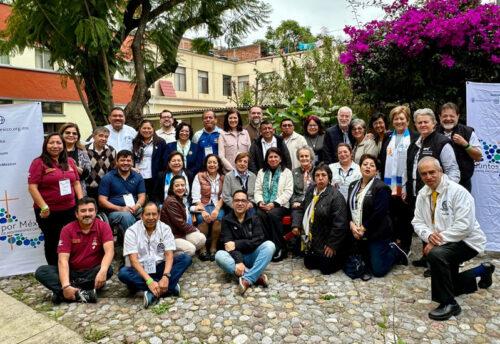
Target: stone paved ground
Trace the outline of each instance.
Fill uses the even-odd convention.
[[[387,277],[366,282],[350,279],[342,272],[323,277],[318,271],[306,271],[301,260],[289,259],[279,263],[271,263],[267,270],[271,285],[269,289],[252,288],[242,297],[234,294],[237,280],[223,274],[215,264],[194,259],[192,265],[181,280],[182,291],[181,297],[164,299],[157,307],[143,310],[141,294],[131,295],[118,280],[115,274],[101,293],[98,304],[69,304],[53,305],[50,300],[50,293],[37,283],[33,276],[29,275],[0,279],[0,289],[79,333],[90,342],[105,343],[139,343],[143,344],[178,343],[373,343],[394,342],[394,334],[405,343],[500,343],[500,275],[495,271],[493,287],[457,299],[462,308],[462,315],[445,322],[435,322],[428,319],[427,313],[436,306],[430,299],[430,280],[422,276],[422,268],[396,266]],[[466,269],[484,260],[491,260],[500,269],[500,254],[490,254],[467,263]],[[382,328],[380,324],[385,322],[387,329]]]

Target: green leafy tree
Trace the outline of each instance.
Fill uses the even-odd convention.
[[[206,1],[184,0],[91,0],[76,1],[56,0],[19,0],[14,2],[7,26],[0,34],[0,53],[13,53],[40,46],[47,48],[51,54],[51,65],[57,64],[62,74],[74,81],[89,118],[104,122],[114,104],[112,90],[113,75],[117,70],[124,72],[128,60],[132,59],[135,72],[133,81],[135,86],[132,98],[125,109],[128,121],[134,126],[142,119],[142,111],[151,96],[148,88],[158,79],[176,70],[178,45],[187,30],[205,29],[208,38],[223,37],[229,46],[239,43],[241,38],[261,24],[266,23],[270,12],[270,6],[259,0],[216,0]]]
[[[294,20],[285,20],[275,29],[269,26],[266,33],[265,37],[268,42],[267,46],[269,53],[278,54],[281,48],[288,48],[288,52],[298,51],[299,43],[311,43],[315,41],[316,37],[311,32],[309,27],[300,26],[298,22]]]
[[[359,97],[355,95],[350,86],[349,81],[345,76],[346,68],[338,60],[339,53],[344,49],[340,43],[334,41],[328,37],[324,38],[324,48],[307,52],[300,56],[282,57],[283,72],[263,73],[256,71],[255,98],[256,104],[267,104],[271,105],[286,104],[292,99],[303,96],[303,90],[309,89],[314,91],[316,100],[322,108],[331,108],[332,104],[347,105],[353,108],[354,112],[363,116],[368,115],[370,110],[368,104],[361,102]]]

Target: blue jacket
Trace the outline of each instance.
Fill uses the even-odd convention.
[[[209,134],[203,128],[202,131],[201,135],[197,138],[197,143],[202,156],[202,162],[205,158],[205,148],[211,146],[213,154],[219,155],[218,154],[218,145],[219,137],[220,133],[216,130],[215,130]],[[196,141],[196,137],[193,137],[193,141]],[[196,133],[195,136],[197,136]]]
[[[186,169],[190,171],[194,175],[196,175],[201,167],[204,157],[202,150],[199,147],[199,145],[191,141],[190,150],[189,148],[188,154],[186,159],[187,163]],[[177,142],[172,142],[167,144],[166,156],[167,158],[171,152],[177,151]]]

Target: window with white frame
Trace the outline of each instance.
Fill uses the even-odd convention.
[[[198,71],[198,89],[199,93],[206,94],[210,93],[209,92],[208,81],[208,72],[206,71]]]
[[[238,92],[244,92],[244,91],[249,89],[249,76],[247,75],[243,76],[239,76],[238,79]]]
[[[225,75],[223,75],[223,96],[228,96],[229,98],[232,94],[231,89],[232,85],[231,84],[232,80],[231,76]]]
[[[174,89],[177,91],[186,91],[186,68],[184,67],[177,67],[177,68],[174,75]]]
[[[54,69],[49,63],[51,55],[49,51],[47,49],[43,48],[36,48],[35,51],[35,66],[37,69],[54,70]]]

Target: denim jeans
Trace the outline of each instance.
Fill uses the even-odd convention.
[[[398,249],[391,247],[389,244],[391,240],[389,238],[376,241],[370,241],[367,243],[368,249],[368,260],[374,277],[384,277],[391,269],[400,253]]]
[[[247,267],[248,271],[243,274],[243,277],[251,283],[249,284],[254,284],[259,277],[263,272],[271,260],[276,248],[273,242],[268,240],[262,243],[253,253],[243,254],[243,264]],[[216,253],[215,260],[218,266],[225,272],[229,274],[234,274],[235,270],[235,262],[231,255],[226,251],[220,250]]]
[[[169,282],[167,294],[173,294],[174,289],[182,275],[192,262],[188,254],[182,254],[180,255],[174,256],[174,259],[171,271],[170,270],[171,275]],[[126,284],[129,289],[145,291],[149,289],[145,281],[133,267],[125,266],[119,270],[118,277],[120,281]],[[149,274],[154,281],[158,282],[163,276],[165,265],[165,261],[156,265],[156,273]]]
[[[142,208],[140,208],[136,215],[131,214],[133,213],[127,212],[118,212],[120,211],[111,212],[107,215],[110,221],[110,225],[113,225],[119,223],[121,224],[123,232],[124,232],[138,220],[139,220],[139,216],[142,210]]]

